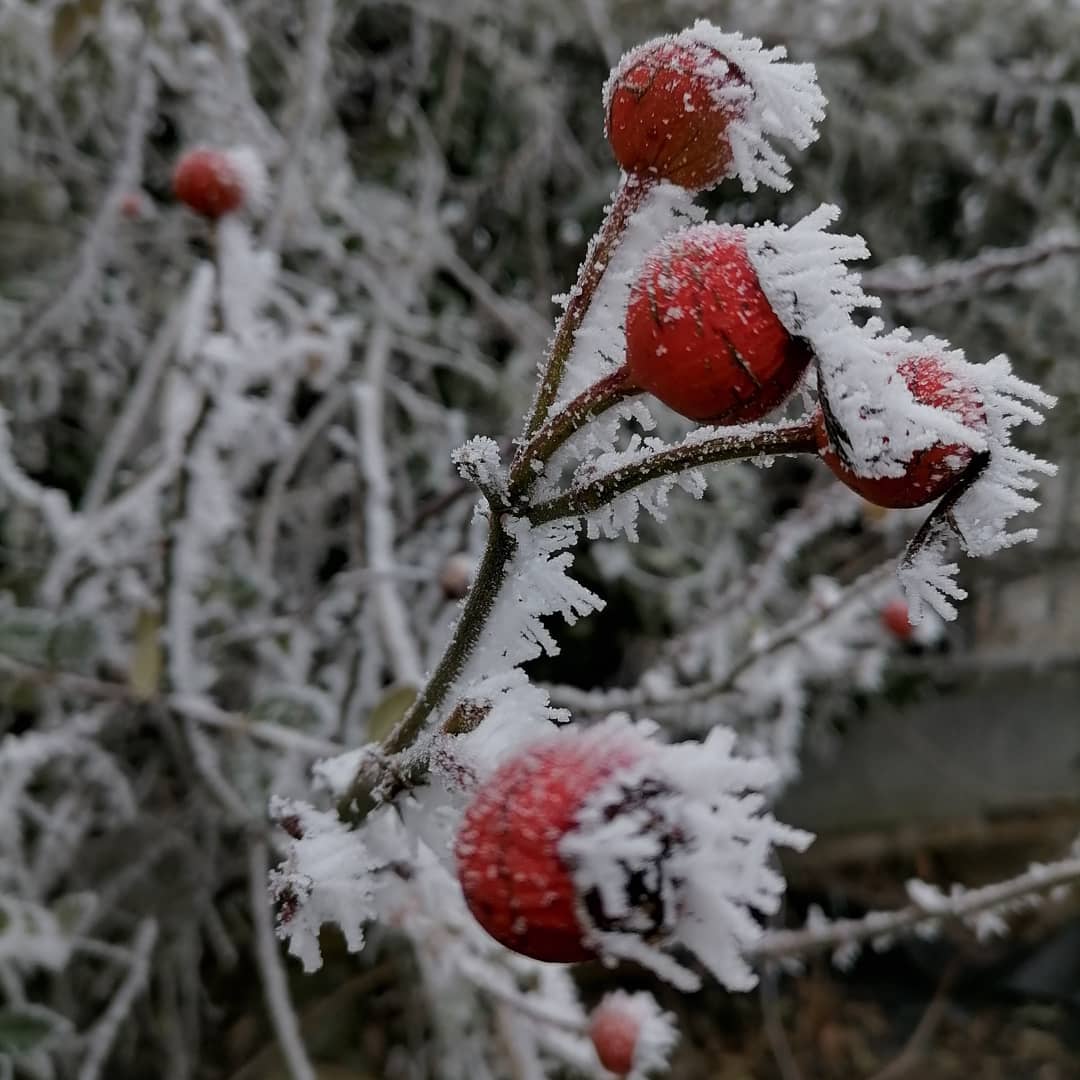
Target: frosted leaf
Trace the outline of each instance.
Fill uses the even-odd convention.
[[[278,906],[278,936],[288,942],[288,951],[302,961],[305,972],[318,970],[322,961],[318,932],[323,924],[332,922],[340,927],[350,952],[358,952],[364,945],[363,925],[375,916],[373,871],[381,864],[371,854],[360,832],[352,830],[333,813],[319,811],[307,804],[276,799],[271,803],[271,813],[292,837],[285,859],[270,875],[271,894]]]
[[[452,459],[463,479],[475,484],[481,491],[492,492],[504,497],[508,494],[506,471],[503,466],[498,445],[493,438],[485,436],[476,436],[453,452]]]
[[[604,107],[607,114],[615,83],[659,45],[670,45],[699,54],[702,74],[716,74],[711,89],[717,105],[734,114],[726,130],[732,153],[731,175],[737,176],[747,191],[755,191],[760,183],[782,192],[792,187],[787,177],[791,165],[769,140],[778,136],[803,150],[817,138],[817,124],[824,119],[826,100],[819,87],[813,64],[788,62],[785,47],[764,48],[761,40],[723,31],[706,20],[697,20],[691,27],[679,33],[647,42],[627,52],[613,69],[604,87]],[[730,64],[735,66],[746,80],[741,84],[726,81]]]

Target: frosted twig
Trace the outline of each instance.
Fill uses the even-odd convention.
[[[316,408],[304,419],[289,448],[278,461],[270,477],[255,529],[255,562],[261,576],[269,580],[272,574],[278,528],[282,514],[284,496],[290,479],[308,449],[344,403],[341,397],[329,391]]]
[[[931,267],[913,265],[910,259],[905,258],[861,274],[863,285],[877,293],[904,298],[926,296],[936,300],[952,292],[984,287],[998,274],[1008,275],[1004,279],[1011,287],[1016,285],[1015,272],[1032,267],[1056,257],[1080,254],[1080,236],[1074,230],[1052,230],[1025,245],[1009,248],[986,248],[971,259],[946,261]]]
[[[532,436],[547,419],[549,410],[556,398],[576,336],[589,309],[594,295],[635,211],[639,208],[651,189],[651,183],[640,178],[625,176],[615,194],[600,230],[590,242],[586,255],[549,349],[542,376],[526,427],[526,435]]]
[[[724,672],[709,680],[652,694],[640,686],[622,690],[584,691],[568,686],[553,686],[548,689],[554,703],[572,710],[592,714],[654,708],[672,708],[705,701],[733,691],[739,678],[759,662],[786,647],[798,643],[807,632],[823,624],[858,599],[891,579],[896,564],[891,560],[855,580],[829,602],[811,602],[808,609],[756,641]]]
[[[748,953],[748,958],[758,961],[807,956],[893,936],[923,924],[932,924],[944,920],[961,921],[975,915],[1027,898],[1080,882],[1080,856],[1036,867],[1016,877],[980,888],[966,890],[955,896],[942,896],[930,906],[916,901],[894,912],[871,912],[860,919],[841,919],[820,927],[808,927],[798,930],[769,930]]]
[[[763,427],[744,433],[720,434],[709,438],[693,437],[668,449],[643,451],[639,460],[627,464],[530,508],[526,515],[535,526],[563,518],[586,515],[604,506],[620,495],[661,477],[674,475],[705,465],[726,461],[778,455],[816,452],[816,442],[812,423],[802,422],[785,426]]]
[[[165,369],[179,334],[185,313],[184,306],[177,305],[155,337],[139,367],[138,375],[107,440],[97,458],[80,507],[81,513],[88,515],[99,509],[109,491],[115,471],[127,450],[152,400],[154,392]]]
[[[290,134],[277,196],[264,233],[264,248],[275,253],[283,246],[294,199],[304,166],[306,145],[318,120],[324,100],[329,39],[333,24],[334,0],[312,0],[306,6],[307,21],[303,47],[302,72],[298,96],[299,114]]]
[[[380,623],[386,642],[389,662],[398,681],[418,685],[423,677],[423,665],[395,579],[393,495],[383,435],[384,381],[390,350],[390,336],[386,324],[379,322],[372,328],[367,349],[366,382],[353,388],[360,448],[359,465],[365,480],[366,491],[364,520],[370,567],[374,576],[373,590]]]
[[[28,325],[18,329],[0,345],[0,360],[13,367],[26,352],[35,347],[44,335],[63,322],[74,306],[82,302],[97,282],[100,269],[111,253],[117,215],[123,198],[138,184],[142,169],[143,146],[157,97],[157,81],[147,50],[139,62],[123,145],[107,191],[81,245],[71,274],[53,300]]]
[[[305,1049],[298,1018],[291,1000],[271,916],[271,903],[267,884],[269,872],[268,848],[264,842],[256,842],[249,847],[248,870],[249,898],[253,921],[255,953],[267,1007],[276,1037],[292,1080],[315,1080],[316,1074]]]
[[[88,1034],[85,1054],[77,1076],[79,1080],[96,1080],[100,1075],[123,1022],[128,1016],[137,998],[144,990],[150,974],[150,965],[158,934],[157,920],[147,917],[140,923],[131,946],[131,963],[127,974],[104,1013]]]

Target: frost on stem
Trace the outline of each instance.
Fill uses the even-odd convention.
[[[685,31],[647,42],[627,52],[612,71],[603,91],[608,134],[623,168],[651,173],[693,189],[705,188],[732,174],[738,177],[747,191],[755,191],[760,183],[780,191],[789,190],[789,163],[770,143],[772,137],[785,139],[801,150],[817,138],[816,126],[824,117],[825,98],[817,85],[814,65],[786,63],[786,48],[764,48],[760,40],[726,32],[702,19]]]

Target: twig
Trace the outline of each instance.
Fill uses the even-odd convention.
[[[872,1076],[869,1080],[902,1080],[922,1064],[930,1043],[946,1013],[949,1003],[949,993],[960,969],[959,963],[955,958],[946,968],[928,1005],[910,1037],[898,1056]]]
[[[270,899],[267,888],[269,866],[267,845],[263,842],[254,842],[249,848],[248,870],[249,898],[253,918],[255,955],[263,988],[264,996],[275,1034],[292,1080],[315,1080],[316,1074],[305,1049],[298,1018],[290,998],[286,977],[272,923]]]
[[[795,1058],[785,1030],[779,1006],[778,979],[778,971],[775,965],[770,965],[761,977],[759,989],[759,998],[762,1010],[762,1019],[764,1031],[782,1080],[802,1080],[802,1073]]]
[[[423,667],[416,641],[395,580],[393,495],[383,434],[384,382],[390,350],[390,335],[385,323],[379,322],[372,328],[367,350],[366,373],[368,381],[353,388],[359,439],[359,464],[365,480],[366,492],[364,522],[366,530],[369,564],[374,576],[373,590],[377,614],[386,643],[389,662],[398,681],[418,685],[423,677]]]
[[[1037,265],[1052,258],[1080,253],[1080,235],[1071,230],[1054,230],[1027,244],[1011,248],[987,248],[971,259],[943,262],[933,267],[912,267],[907,259],[866,272],[862,276],[862,285],[876,292],[901,298],[930,296],[936,300],[946,293],[967,287],[979,287],[998,274],[1008,275],[1005,279],[1010,285],[1015,285],[1015,272]]]
[[[302,72],[299,90],[299,116],[290,135],[278,188],[278,195],[266,226],[264,236],[264,247],[271,252],[278,252],[284,243],[293,197],[300,179],[304,163],[304,150],[319,116],[325,93],[325,73],[328,62],[328,43],[333,24],[334,0],[312,0],[306,5],[307,19],[303,50]]]
[[[150,963],[158,935],[158,927],[155,919],[147,918],[140,923],[131,946],[131,963],[127,974],[104,1013],[88,1034],[85,1054],[77,1076],[79,1080],[97,1080],[113,1046],[121,1025],[129,1014],[136,999],[143,991],[150,973]]]
[[[577,280],[556,330],[526,427],[526,436],[534,435],[546,420],[550,409],[556,398],[574,342],[575,336],[588,311],[597,288],[632,217],[652,189],[651,182],[627,175],[617,190],[600,230],[591,241]]]
[[[671,476],[700,466],[738,459],[817,452],[812,423],[800,422],[795,424],[720,435],[710,438],[693,437],[667,450],[643,452],[640,459],[621,467],[529,509],[527,516],[535,526],[562,518],[593,513],[620,495],[660,477]]]
[[[1037,867],[1023,874],[999,883],[965,891],[958,896],[945,898],[931,906],[915,902],[893,912],[871,912],[860,919],[841,919],[822,927],[768,931],[747,956],[758,961],[795,957],[804,957],[881,938],[888,938],[922,924],[945,920],[960,921],[985,911],[1080,882],[1080,856]]]

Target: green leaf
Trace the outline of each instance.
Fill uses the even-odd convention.
[[[399,684],[389,688],[381,699],[374,707],[368,716],[367,737],[372,742],[382,741],[405,714],[417,697],[418,691],[416,687],[405,684]]]
[[[68,1029],[70,1025],[66,1019],[42,1007],[22,1006],[0,1009],[0,1053],[16,1055],[31,1052],[55,1035]]]

